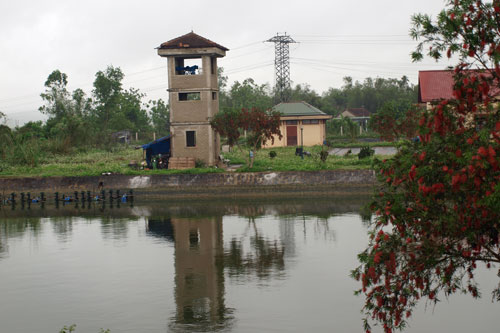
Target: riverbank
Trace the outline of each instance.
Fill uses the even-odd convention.
[[[8,177],[0,178],[0,188],[4,197],[13,192],[34,192],[89,191],[96,193],[100,190],[99,183],[103,189],[124,190],[133,189],[136,195],[153,196],[163,196],[168,195],[177,197],[190,196],[266,196],[277,193],[294,195],[331,192],[330,193],[341,193],[353,191],[371,193],[373,186],[376,182],[374,171],[370,170],[324,170],[318,171],[264,172],[187,174],[147,175],[140,176],[130,175],[88,176],[76,177],[26,177],[20,178]]]

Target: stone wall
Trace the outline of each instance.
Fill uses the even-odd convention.
[[[106,189],[118,189],[122,190],[133,189],[136,193],[145,192],[182,195],[187,194],[209,195],[215,193],[231,195],[246,192],[262,193],[276,191],[291,192],[336,190],[342,188],[365,188],[370,191],[376,181],[373,170],[332,170],[330,171],[304,172],[275,172],[241,173],[184,174],[162,175],[141,175],[137,176],[117,175],[85,177],[5,178],[0,178],[0,194],[7,194],[11,192],[62,191],[97,191],[98,186],[101,181]]]

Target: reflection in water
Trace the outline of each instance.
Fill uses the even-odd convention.
[[[255,219],[250,218],[246,228],[239,238],[233,236],[224,250],[222,261],[224,266],[227,270],[229,277],[241,279],[255,274],[259,279],[264,280],[274,277],[278,277],[284,274],[285,265],[284,261],[285,251],[285,246],[282,240],[270,239],[264,236],[257,226]],[[289,244],[294,242],[289,240]],[[291,244],[292,249],[294,244]]]
[[[169,242],[174,246],[175,286],[175,313],[169,318],[168,329],[174,332],[206,332],[231,330],[236,324],[234,316],[236,310],[227,306],[225,297],[228,281],[251,283],[257,280],[259,286],[265,286],[273,279],[283,280],[293,261],[286,260],[298,256],[296,245],[297,237],[303,233],[305,241],[306,234],[321,235],[327,241],[334,241],[334,234],[328,224],[328,216],[338,215],[338,209],[359,209],[359,204],[353,203],[349,206],[330,200],[323,204],[316,202],[286,202],[276,203],[250,202],[238,203],[151,205],[131,207],[124,206],[120,207],[102,203],[84,205],[76,204],[40,210],[22,211],[12,211],[14,218],[0,219],[0,258],[6,255],[8,239],[29,232],[30,237],[36,238],[41,228],[41,218],[22,218],[22,214],[48,216],[52,230],[59,242],[68,242],[78,235],[78,221],[83,219],[75,219],[66,215],[80,216],[92,221],[99,217],[101,234],[104,239],[128,241],[130,221],[146,216],[146,235]],[[238,215],[237,226],[242,231],[223,232],[223,217]],[[268,222],[276,220],[275,228],[270,231]]]
[[[23,218],[21,219],[16,219],[12,220],[0,219],[0,259],[7,257],[9,246],[8,248],[8,243],[9,239],[23,237],[23,236],[27,230],[30,232],[30,236],[36,241],[41,231],[41,227],[40,218]]]
[[[130,219],[125,219],[109,217],[103,217],[101,220],[101,231],[103,238],[108,239],[120,240],[124,240],[127,238],[128,230],[128,224],[130,223]]]
[[[66,242],[71,240],[71,238],[73,230],[73,223],[72,218],[60,218],[56,219],[51,219],[53,229],[58,238],[59,242]]]
[[[227,329],[231,324],[231,311],[224,306],[224,266],[218,259],[223,251],[222,230],[222,217],[209,218],[192,219],[180,218],[166,219],[165,227],[162,231],[166,238],[172,240],[171,233],[172,229],[175,242],[175,286],[176,314],[171,320],[169,327],[173,331],[216,331]],[[158,222],[153,222],[153,226],[159,231]]]

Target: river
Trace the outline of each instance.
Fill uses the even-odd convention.
[[[219,201],[191,200],[180,202],[161,200],[131,204],[71,204],[63,206],[0,207],[0,332],[12,333],[27,332],[57,333],[65,325],[76,324],[76,332],[97,333],[102,328],[119,332],[362,332],[361,313],[363,299],[352,294],[358,285],[348,274],[357,264],[356,256],[366,245],[369,216],[363,208],[370,198],[360,196],[290,200],[229,200]],[[481,300],[473,300],[468,296],[456,295],[436,307],[421,305],[412,318],[407,332],[498,332],[500,325],[500,305],[491,302],[490,291],[498,280],[493,271],[481,272],[479,280],[485,292]]]

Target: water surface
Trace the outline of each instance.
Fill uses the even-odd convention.
[[[101,327],[117,332],[362,332],[360,309],[364,301],[352,293],[359,285],[349,277],[349,271],[357,265],[356,256],[367,244],[367,222],[370,218],[362,208],[369,198],[360,197],[258,201],[247,200],[217,202],[197,201],[177,203],[166,200],[154,203],[114,206],[95,204],[80,206],[14,208],[4,207],[0,208],[0,332],[58,332],[64,325],[77,324],[77,332],[98,332]],[[489,291],[498,280],[493,272],[487,272],[479,279],[484,287],[484,299],[475,302],[467,296],[454,296],[450,302],[444,302],[434,309],[420,306],[407,332],[498,332],[500,306],[490,302]]]

